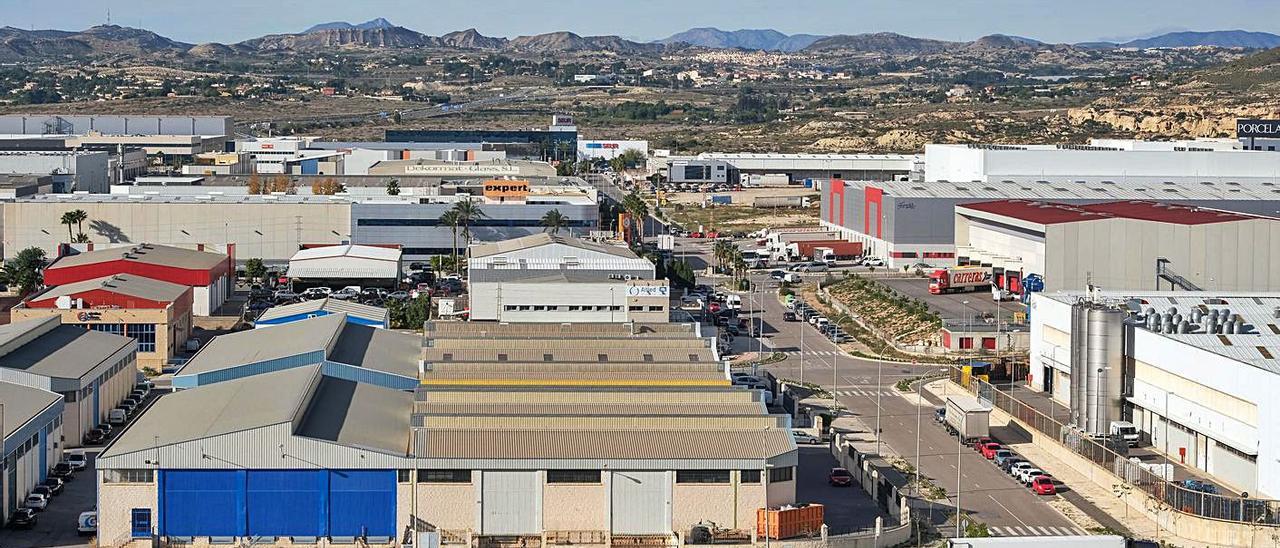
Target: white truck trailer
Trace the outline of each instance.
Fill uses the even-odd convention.
[[[946,422],[966,443],[989,435],[989,417],[991,408],[978,401],[976,397],[968,395],[947,395],[945,418]]]

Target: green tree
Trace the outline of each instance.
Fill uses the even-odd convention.
[[[455,209],[451,209],[446,211],[440,216],[439,221],[443,224],[449,226],[451,229],[453,239],[452,248],[452,260],[451,265],[457,272],[458,250],[458,231],[461,224],[461,217]]]
[[[72,226],[83,221],[83,219],[79,216],[84,214],[87,219],[87,214],[81,210],[74,210],[63,213],[60,219],[60,223],[67,226],[68,234],[67,242],[72,242],[76,240],[72,231]]]
[[[20,295],[25,296],[35,291],[43,284],[42,271],[47,264],[47,258],[45,253],[42,249],[35,247],[30,247],[19,251],[14,258],[6,262],[0,272],[7,284],[18,287]]]
[[[471,235],[469,228],[474,221],[487,217],[487,216],[476,203],[468,199],[455,204],[451,211],[457,212],[458,218],[458,223],[461,225],[463,238],[465,242],[470,243]]]
[[[264,278],[266,275],[266,268],[261,258],[249,258],[245,264],[245,275],[251,280],[256,280]]]
[[[398,179],[393,178],[388,181],[386,188],[386,193],[391,196],[398,196],[400,193],[400,188]]]
[[[405,301],[390,300],[387,305],[392,328],[399,329],[421,329],[429,318],[430,306],[430,297],[424,295],[417,298]]]
[[[633,230],[638,231],[640,240],[643,241],[644,236],[644,223],[648,215],[649,211],[647,203],[634,191],[625,197],[622,202],[622,207],[631,217],[630,221],[633,226]]]
[[[540,221],[545,230],[554,235],[562,228],[568,225],[569,219],[556,209],[552,209],[544,214]]]

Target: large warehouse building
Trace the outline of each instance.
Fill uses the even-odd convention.
[[[79,447],[86,434],[106,420],[109,412],[132,392],[137,376],[137,342],[125,336],[86,328],[82,325],[64,324],[58,316],[17,321],[0,327],[0,380],[50,391],[62,396],[64,412],[60,421],[64,437],[51,441],[55,448]]]
[[[221,253],[144,243],[131,245],[100,247],[83,252],[59,257],[44,270],[44,284],[52,286],[68,284],[119,274],[130,274],[191,287],[193,292],[193,314],[197,316],[210,316],[222,305],[233,290],[235,269],[235,258]]]
[[[62,436],[63,397],[47,390],[0,380],[0,401],[4,402],[4,413],[0,415],[0,526],[4,526],[29,493],[46,478],[49,471],[60,459],[62,452],[59,442]]]
[[[1230,292],[1105,292],[1091,297],[1081,292],[1038,293],[1031,297],[1031,365],[1028,385],[1071,407],[1081,429],[1095,433],[1107,430],[1109,421],[1130,420],[1155,450],[1164,453],[1172,460],[1203,471],[1232,490],[1260,498],[1280,496],[1280,434],[1277,430],[1280,405],[1275,396],[1280,389],[1280,327],[1275,312],[1280,309],[1280,298],[1274,293]]]
[[[68,193],[75,191],[81,191],[95,193],[106,193],[109,189],[109,154],[105,152],[85,151],[21,151],[5,150],[0,152],[0,174],[34,175],[53,177],[53,191]]]
[[[426,325],[420,385],[415,391],[397,390],[344,376],[325,363],[293,367],[179,391],[161,399],[111,443],[96,460],[100,538],[159,537],[173,542],[236,539],[353,542],[358,536],[375,545],[400,540],[411,530],[432,531],[439,538],[484,542],[489,538],[530,545],[545,538],[597,544],[674,542],[675,532],[708,520],[732,529],[754,530],[757,507],[794,503],[797,456],[785,416],[768,416],[758,392],[731,388],[709,340],[688,324],[489,324],[455,322]],[[254,331],[249,334],[281,340],[283,331],[330,316]],[[248,357],[246,340],[229,350]],[[576,341],[575,350],[561,350],[565,340]]]
[[[865,253],[883,258],[891,268],[923,263],[938,266],[955,265],[955,209],[957,205],[1004,200],[1027,200],[1079,205],[1121,201],[1153,201],[1174,205],[1216,209],[1245,214],[1269,216],[1280,210],[1280,194],[1272,191],[1279,182],[1221,182],[1185,177],[1156,183],[1112,181],[1085,183],[1063,180],[1027,182],[1005,181],[978,183],[939,182],[866,182],[833,180],[821,193],[821,226],[839,232],[846,240],[863,243]]]
[[[974,145],[929,144],[924,149],[924,181],[976,182],[1059,180],[1093,183],[1106,181],[1159,183],[1163,181],[1194,177],[1198,181],[1250,183],[1274,182],[1280,172],[1280,156],[1252,151],[1224,149],[1216,141],[1197,146],[1194,142],[1182,144],[1138,141],[1100,141],[1090,145]]]
[[[919,158],[914,155],[874,154],[807,154],[733,153],[702,153],[696,157],[672,158],[668,160],[665,167],[671,180],[675,182],[724,182],[735,183],[749,175],[786,175],[792,183],[809,179],[825,180],[836,179],[879,181],[903,180],[918,169]],[[727,180],[706,180],[687,176],[688,171],[704,169],[732,172],[732,177]],[[720,170],[717,166],[728,166],[728,170]]]
[[[1089,284],[1115,290],[1199,289],[1233,291],[1245,290],[1280,291],[1280,229],[1280,219],[1147,201],[1109,202],[1076,206],[1058,203],[1018,200],[958,204],[955,209],[957,259],[963,263],[993,266],[1021,273],[1020,280],[1034,273],[1042,278],[1045,290],[1080,289]]]
[[[670,293],[668,281],[655,279],[655,264],[640,257],[627,248],[542,233],[497,243],[473,245],[468,250],[468,294],[471,311],[469,319],[521,322],[668,322]]]

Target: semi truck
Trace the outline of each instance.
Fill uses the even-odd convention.
[[[947,424],[961,439],[967,443],[982,437],[989,436],[989,416],[991,408],[978,401],[976,397],[967,395],[947,395],[945,418]]]
[[[929,274],[929,293],[938,294],[979,291],[989,288],[991,284],[991,268],[977,266],[959,266],[937,269]]]

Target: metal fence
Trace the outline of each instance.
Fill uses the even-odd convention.
[[[1075,453],[1114,475],[1116,480],[1184,514],[1239,523],[1261,525],[1280,525],[1280,501],[1246,498],[1208,493],[1188,488],[1178,482],[1169,481],[1127,458],[1123,444],[1109,447],[1112,442],[1088,437],[1071,427],[1058,421],[990,384],[972,377],[967,388],[982,400],[1014,417],[1034,430],[1059,442]],[[952,367],[950,371],[951,381],[964,386],[961,368]]]

